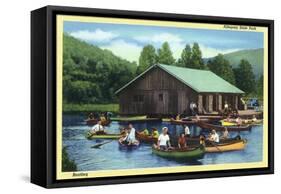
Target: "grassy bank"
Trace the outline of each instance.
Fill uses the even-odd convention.
[[[103,112],[107,111],[109,112],[118,113],[119,111],[119,105],[117,104],[64,104],[63,107],[63,112],[67,113],[84,112]]]
[[[70,172],[77,171],[77,166],[73,160],[70,160],[70,159],[67,152],[65,146],[62,150],[62,171],[65,172]]]

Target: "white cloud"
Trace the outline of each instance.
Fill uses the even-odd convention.
[[[179,43],[183,41],[178,35],[176,35],[169,33],[162,33],[158,34],[155,34],[151,36],[137,36],[133,38],[138,41],[144,43],[142,42],[149,43],[162,43],[166,41],[170,43]]]
[[[134,43],[130,43],[120,39],[112,41],[109,45],[103,46],[100,47],[103,49],[107,49],[111,51],[116,55],[128,60],[129,61],[133,62],[134,61],[138,62],[138,61],[142,47]]]
[[[75,31],[70,33],[70,35],[76,38],[81,39],[87,41],[104,42],[108,42],[119,36],[118,34],[108,31],[104,31],[100,29],[96,29],[95,31],[83,30]]]

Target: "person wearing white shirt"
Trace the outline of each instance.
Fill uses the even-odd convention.
[[[104,133],[104,129],[102,125],[101,126],[101,121],[99,120],[97,124],[92,127],[91,132],[93,134]]]
[[[162,150],[166,150],[171,147],[170,140],[168,133],[168,129],[167,127],[163,127],[162,132],[158,138],[157,148]]]
[[[186,137],[190,137],[190,130],[188,126],[186,126],[188,125],[184,126],[184,132]]]
[[[217,134],[215,130],[212,130],[210,137],[208,140],[216,143],[220,143],[219,142],[220,138],[219,140],[219,135]]]
[[[128,129],[129,127],[129,132],[127,142],[128,140],[128,145],[134,144],[138,144],[139,143],[138,139],[137,141],[135,135],[136,131],[132,124],[129,124]]]

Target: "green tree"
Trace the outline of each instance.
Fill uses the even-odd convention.
[[[178,65],[180,66],[192,68],[192,63],[191,59],[192,55],[192,51],[190,46],[188,43],[183,50],[181,54],[181,58],[178,61]]]
[[[151,45],[150,44],[145,46],[144,46],[141,52],[139,59],[139,64],[137,68],[137,74],[139,74],[146,70],[148,68],[156,63],[157,56],[155,48]]]
[[[247,95],[248,94],[256,92],[256,87],[255,76],[253,72],[252,65],[246,60],[242,59],[238,67],[234,69],[235,74],[236,82],[237,87],[244,91]]]
[[[223,55],[222,54],[218,54],[217,56],[212,59],[208,61],[207,66],[209,69],[211,71],[230,83],[235,85],[236,82],[234,73],[232,68],[230,65],[229,61],[225,59]]]
[[[191,59],[189,67],[191,68],[198,69],[205,69],[205,65],[202,57],[202,51],[201,53],[200,47],[198,43],[194,43],[191,51],[192,51]]]
[[[172,52],[168,43],[169,42],[165,42],[161,45],[163,46],[159,49],[158,48],[158,53],[157,62],[160,63],[164,64],[171,65],[175,64],[175,60],[173,56]]]
[[[258,97],[262,98],[263,96],[263,83],[264,79],[263,76],[264,75],[260,76],[256,83],[257,90],[256,88],[257,92],[256,90]]]

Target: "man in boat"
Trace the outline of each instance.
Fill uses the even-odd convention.
[[[186,125],[182,126],[184,127],[184,134],[186,137],[190,137],[190,130],[188,126]]]
[[[101,124],[101,120],[98,120],[98,123],[92,127],[91,131],[89,131],[93,134],[98,134],[96,135],[101,134],[105,134],[104,128]]]
[[[221,137],[221,139],[228,139],[229,135],[228,131],[226,127],[224,127],[224,129],[223,133]]]
[[[209,136],[208,140],[215,143],[219,143],[219,136],[215,130],[213,129],[211,132],[210,136]]]
[[[168,133],[168,129],[167,127],[163,127],[162,132],[158,138],[157,147],[157,149],[164,150],[169,150],[167,149],[171,148],[170,139]]]
[[[89,121],[90,119],[94,119],[94,114],[91,112],[88,116]]]
[[[235,121],[236,122],[238,126],[242,125],[242,119],[239,117],[237,117]]]
[[[192,114],[192,115],[196,115],[197,113],[197,107],[196,103],[192,102],[190,104],[190,110]]]
[[[179,138],[178,141],[178,147],[179,149],[183,149],[187,147],[186,138],[184,133],[182,133]]]
[[[136,139],[135,135],[136,131],[132,124],[130,123],[128,126],[129,131],[128,138],[128,145],[135,144],[139,143],[138,142]]]
[[[120,143],[123,144],[125,143],[126,145],[128,142],[128,138],[129,132],[128,134],[128,129],[124,128],[123,128],[121,132],[121,136],[119,140]]]
[[[257,120],[256,116],[254,115],[253,114],[252,122],[256,122]]]
[[[157,129],[156,128],[152,128],[152,133],[151,134],[153,138],[159,138],[159,133]]]

